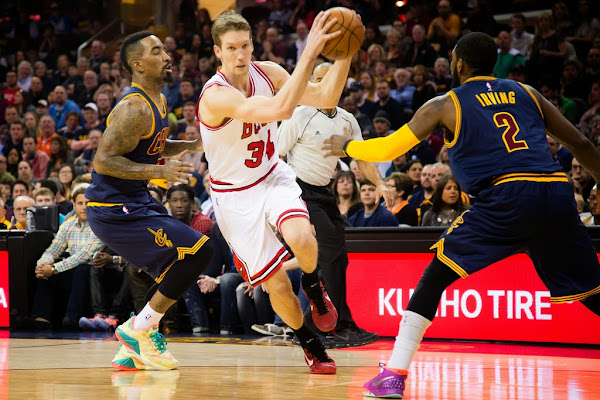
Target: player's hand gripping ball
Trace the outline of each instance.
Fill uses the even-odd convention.
[[[363,43],[365,28],[359,16],[352,10],[342,7],[337,7],[327,10],[331,12],[328,20],[335,17],[338,21],[329,29],[328,34],[341,29],[341,35],[329,40],[325,45],[321,54],[325,57],[331,60],[344,59],[350,57],[356,53]]]

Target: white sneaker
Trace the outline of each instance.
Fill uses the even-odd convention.
[[[271,336],[280,336],[284,337],[287,336],[287,332],[283,327],[273,324],[268,323],[264,325],[255,324],[250,328],[255,331],[264,335]]]

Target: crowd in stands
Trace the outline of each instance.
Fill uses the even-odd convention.
[[[110,52],[103,40],[95,39],[78,59],[77,46],[94,36],[105,22],[102,8],[85,3],[77,8],[53,1],[46,8],[28,10],[25,6],[4,20],[0,40],[0,222],[7,229],[26,229],[26,208],[35,205],[59,205],[62,226],[54,241],[37,263],[38,280],[32,316],[37,327],[49,328],[50,324],[108,330],[131,311],[140,309],[153,280],[94,238],[86,223],[83,187],[89,183],[94,157],[112,108],[132,83],[119,58],[118,42],[111,43]],[[306,42],[313,19],[320,10],[340,5],[356,10],[366,27],[364,44],[353,57],[346,88],[338,104],[356,118],[365,139],[387,135],[401,127],[427,100],[447,92],[452,88],[451,51],[458,38],[469,31],[483,31],[497,39],[498,55],[494,75],[532,85],[560,110],[564,116],[600,148],[600,25],[597,4],[588,0],[553,2],[549,11],[540,10],[533,18],[514,13],[509,21],[496,22],[491,1],[412,0],[400,11],[391,1],[343,0],[270,0],[241,11],[253,28],[254,59],[277,63],[292,73]],[[353,159],[342,159],[331,186],[340,211],[350,226],[447,226],[476,200],[462,191],[452,172],[440,129],[397,160],[376,164],[395,198],[392,204],[382,204],[375,196],[375,184],[365,180]],[[166,205],[171,214],[218,242],[211,265],[184,297],[189,321],[182,325],[177,312],[186,308],[179,305],[164,321],[166,332],[189,328],[198,333],[217,331],[223,334],[246,331],[254,324],[273,323],[274,313],[260,288],[248,288],[234,268],[231,255],[215,221],[210,199],[209,164],[202,153],[185,156],[196,168],[189,186],[173,187],[161,181],[149,183],[156,200]],[[173,62],[173,80],[162,89],[168,103],[170,138],[192,140],[201,135],[194,108],[203,86],[220,65],[212,50],[211,24],[214,17],[205,9],[198,9],[195,1],[182,1],[173,32],[161,38]],[[548,136],[549,150],[571,179],[576,200],[585,225],[600,224],[600,215],[596,215],[596,185],[588,172],[558,143]],[[53,296],[66,296],[68,307],[56,323]]]

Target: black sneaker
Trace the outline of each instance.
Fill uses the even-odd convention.
[[[378,334],[369,332],[356,326],[337,331],[336,332],[334,338],[336,348],[352,347],[356,347],[365,345],[377,341],[379,338]]]
[[[330,334],[325,335],[317,334],[318,337],[321,342],[326,349],[331,349],[336,347],[335,342],[334,336]],[[301,346],[301,344],[297,336],[295,334],[292,340],[292,344],[296,345]]]

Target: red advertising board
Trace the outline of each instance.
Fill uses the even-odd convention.
[[[424,336],[431,338],[595,344],[600,344],[600,318],[579,303],[551,304],[549,292],[537,275],[530,259],[525,254],[519,254],[497,263],[465,279],[460,279],[448,288],[442,297],[434,323]],[[384,336],[395,336],[404,310],[425,268],[433,258],[433,253],[351,253],[347,274],[347,300],[355,321],[360,327]]]
[[[9,327],[10,314],[9,309],[9,256],[7,251],[0,251],[0,328]]]

